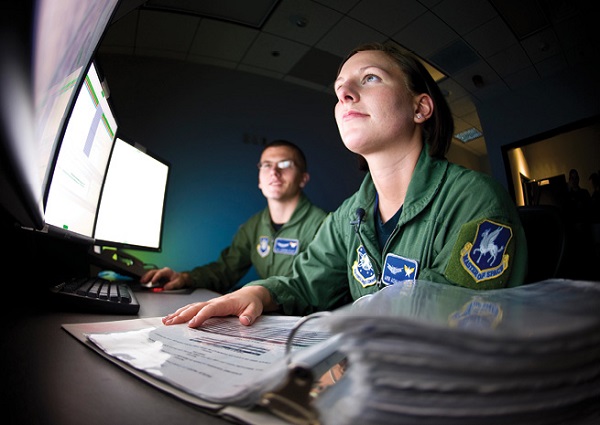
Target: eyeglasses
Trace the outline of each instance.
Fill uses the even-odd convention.
[[[262,171],[269,171],[275,168],[279,170],[283,170],[293,168],[295,164],[293,160],[289,159],[287,160],[282,160],[274,163],[269,161],[259,162],[257,165],[258,169]]]

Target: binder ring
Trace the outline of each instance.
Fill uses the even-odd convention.
[[[300,327],[308,321],[312,319],[318,318],[333,314],[329,311],[323,311],[319,312],[313,313],[300,319],[294,326],[290,332],[287,338],[285,348],[285,355],[287,358],[287,364],[289,365],[291,361],[291,349],[293,340]]]

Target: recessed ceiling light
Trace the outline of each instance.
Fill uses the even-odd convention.
[[[475,128],[471,128],[456,134],[453,136],[458,139],[464,143],[471,141],[480,137],[484,135],[481,132]]]

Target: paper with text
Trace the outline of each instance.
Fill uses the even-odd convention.
[[[106,353],[175,387],[205,400],[217,403],[227,403],[252,399],[260,389],[265,387],[265,381],[272,380],[273,368],[279,368],[285,374],[286,362],[286,343],[291,330],[300,318],[293,316],[262,316],[251,326],[242,326],[237,317],[217,318],[210,319],[197,329],[189,328],[186,324],[166,326],[153,326],[128,331],[88,334],[86,338]],[[328,331],[319,326],[318,321],[304,323],[293,336],[291,352],[296,353],[325,341],[330,337]]]

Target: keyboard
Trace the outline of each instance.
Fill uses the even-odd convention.
[[[139,310],[140,306],[131,288],[123,281],[112,281],[99,277],[85,277],[83,278],[74,278],[60,283],[50,288],[52,296],[57,302],[63,306],[75,308],[81,311],[109,314],[137,314]]]

